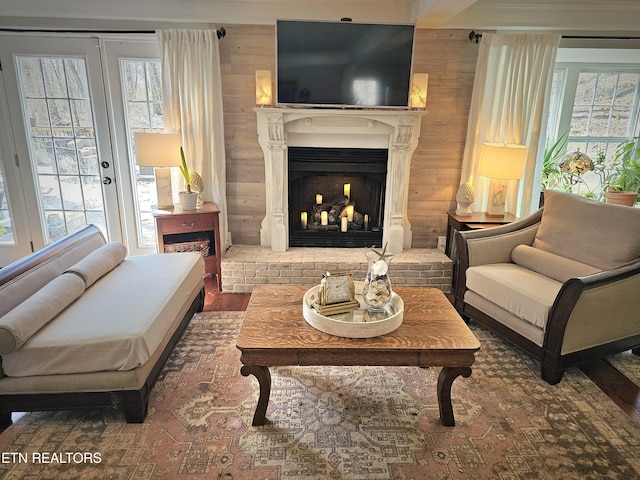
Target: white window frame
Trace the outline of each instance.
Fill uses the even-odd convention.
[[[599,49],[567,49],[559,49],[554,72],[558,77],[555,92],[551,95],[547,128],[547,145],[551,145],[561,136],[570,130],[573,110],[579,74],[583,72],[591,72],[636,73],[640,75],[640,54],[637,50]],[[608,151],[609,158],[617,144],[640,135],[640,85],[633,104],[630,128],[626,137],[578,136],[569,135],[564,144],[564,154],[569,153],[567,146],[575,143],[596,144],[610,144]]]

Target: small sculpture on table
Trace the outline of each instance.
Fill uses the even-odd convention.
[[[204,190],[204,182],[201,176],[196,172],[192,172],[190,179],[190,184],[193,192],[197,193],[197,206],[201,206],[203,204],[202,193]]]
[[[456,196],[456,200],[458,203],[458,207],[456,210],[456,215],[463,216],[471,216],[472,213],[471,206],[475,200],[475,194],[473,186],[470,182],[465,182],[459,186]]]

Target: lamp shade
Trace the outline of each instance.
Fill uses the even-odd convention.
[[[483,176],[497,179],[510,180],[521,179],[523,175],[528,151],[527,147],[522,145],[516,144],[492,143],[486,142],[482,146],[478,169],[478,174]]]
[[[136,157],[136,163],[141,166],[162,167],[169,167],[182,165],[180,153],[180,148],[182,141],[181,134],[177,133],[159,133],[135,132],[134,134]]]

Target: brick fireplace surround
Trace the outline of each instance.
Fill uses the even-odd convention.
[[[289,247],[287,153],[288,146],[354,148],[383,148],[389,150],[384,212],[383,243],[387,245],[387,251],[395,255],[390,272],[395,286],[432,286],[450,293],[452,278],[452,262],[443,252],[433,249],[412,249],[411,227],[407,215],[407,200],[411,159],[419,140],[421,118],[426,112],[418,110],[352,110],[289,108],[256,108],[258,139],[264,155],[266,196],[265,200],[266,212],[260,231],[261,246],[231,246],[222,260],[222,292],[247,293],[256,285],[268,283],[312,285],[318,283],[324,272],[340,270],[353,272],[356,280],[363,279],[366,273],[365,248]]]

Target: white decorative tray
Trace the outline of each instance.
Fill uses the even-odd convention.
[[[321,315],[312,307],[318,298],[319,284],[313,287],[306,292],[303,298],[303,315],[307,323],[322,332],[337,336],[351,338],[370,338],[390,333],[400,326],[403,319],[404,305],[403,300],[393,291],[391,301],[385,312],[370,312],[364,303],[362,295],[364,283],[355,281],[355,299],[359,301],[360,308],[351,312],[327,316]]]

